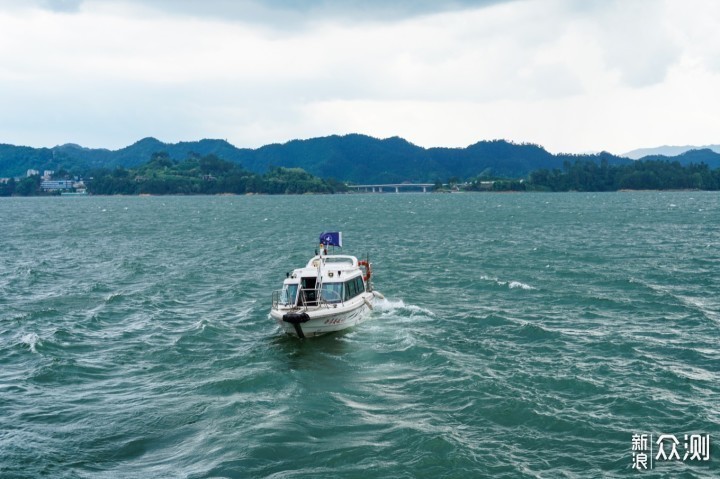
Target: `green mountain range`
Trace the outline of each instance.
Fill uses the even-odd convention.
[[[561,169],[565,163],[585,160],[612,165],[630,164],[633,160],[605,153],[586,155],[551,154],[538,145],[513,143],[503,140],[481,141],[465,148],[422,148],[398,137],[380,139],[358,134],[331,136],[268,145],[255,149],[238,148],[223,140],[204,139],[192,142],[164,143],[154,138],[146,138],[120,150],[92,149],[70,144],[47,148],[37,148],[0,144],[0,177],[24,176],[28,169],[43,170],[64,170],[81,175],[92,169],[133,168],[148,162],[154,153],[164,152],[173,160],[182,161],[188,158],[212,155],[241,165],[249,171],[262,174],[272,167],[301,168],[315,176],[357,183],[392,183],[408,181],[434,182],[451,178],[465,179],[478,176],[509,177],[521,178],[538,169]],[[686,164],[703,162],[712,168],[720,167],[720,154],[707,150],[691,150],[673,158],[658,157]]]

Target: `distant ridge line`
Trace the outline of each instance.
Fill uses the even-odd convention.
[[[636,149],[619,155],[625,157],[635,160],[650,156],[660,156],[673,157],[681,155],[692,150],[701,150],[708,149],[720,154],[720,145],[712,145],[696,146],[690,145],[680,146],[665,145],[657,147],[643,148]]]
[[[0,144],[0,177],[23,177],[27,170],[65,170],[76,175],[96,169],[134,168],[148,162],[155,153],[165,152],[171,160],[181,161],[194,156],[202,157],[210,155],[239,164],[253,173],[263,174],[274,167],[300,168],[317,177],[354,183],[371,184],[432,183],[481,177],[486,178],[522,178],[539,169],[558,170],[579,160],[612,165],[630,164],[633,160],[605,152],[589,154],[552,154],[538,144],[513,142],[505,140],[483,140],[465,147],[421,147],[397,136],[381,139],[361,134],[355,134],[335,135],[270,144],[257,148],[239,148],[222,139],[207,139],[166,143],[151,137],[144,138],[126,147],[116,150],[86,148],[75,144],[66,144],[50,148],[37,148]],[[671,159],[684,164],[703,162],[712,168],[720,167],[720,154],[709,149],[688,151]],[[652,156],[648,159],[664,160],[668,157]]]

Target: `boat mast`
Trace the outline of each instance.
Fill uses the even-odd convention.
[[[316,299],[319,305],[320,294],[322,287],[322,267],[324,262],[324,258],[325,246],[322,242],[320,245],[318,257],[319,257],[317,269],[316,286]]]

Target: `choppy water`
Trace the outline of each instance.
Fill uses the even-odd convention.
[[[0,198],[0,477],[239,477],[307,478],[322,477],[402,478],[535,477],[719,477],[720,466],[720,195],[714,193],[663,193],[464,195],[403,194],[293,197]],[[271,290],[278,287],[286,271],[307,261],[321,230],[342,229],[348,253],[372,256],[376,288],[387,296],[366,323],[349,332],[307,340],[284,337],[268,318]],[[631,436],[635,434],[711,434],[710,461],[661,462],[642,474],[632,469]]]

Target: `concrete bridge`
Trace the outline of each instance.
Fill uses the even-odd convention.
[[[392,192],[399,193],[401,189],[404,191],[421,191],[425,193],[435,185],[431,183],[402,183],[398,184],[379,184],[357,185],[348,185],[348,188],[361,192],[370,192],[375,193]]]

